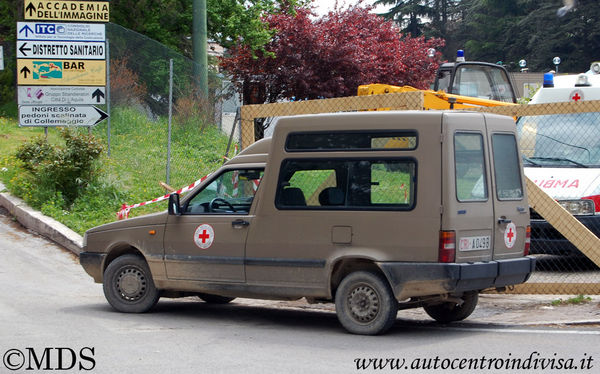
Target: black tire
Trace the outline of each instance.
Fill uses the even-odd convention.
[[[335,294],[336,311],[338,319],[344,328],[351,333],[365,335],[375,335],[384,333],[394,324],[398,310],[398,303],[388,282],[382,275],[366,271],[359,271],[348,274],[341,282]]]
[[[130,313],[143,313],[149,311],[157,302],[159,298],[159,293],[154,284],[150,270],[145,260],[141,256],[128,254],[119,257],[109,264],[104,273],[103,286],[105,297],[112,307],[121,312]]]
[[[439,304],[430,305],[424,306],[425,312],[432,318],[441,323],[448,323],[463,320],[472,314],[478,303],[478,291],[465,292],[461,298],[463,300],[463,304],[459,305],[454,302],[446,302]]]
[[[216,295],[202,293],[197,296],[205,302],[211,304],[225,304],[229,303],[235,299],[235,297],[228,297]]]

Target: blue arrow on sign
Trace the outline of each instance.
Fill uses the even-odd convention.
[[[28,37],[28,32],[32,32],[33,34],[33,30],[27,25],[24,26],[24,27],[19,30],[19,33],[25,32],[25,37]]]

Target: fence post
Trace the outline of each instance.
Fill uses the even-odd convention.
[[[166,184],[170,184],[170,172],[171,150],[171,142],[172,120],[172,109],[173,87],[173,59],[169,59],[169,84],[168,119],[168,138],[167,151],[166,174]]]

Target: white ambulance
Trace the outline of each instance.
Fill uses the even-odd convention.
[[[597,112],[562,114],[520,117],[517,124],[524,161],[525,174],[597,235],[600,235],[600,105]],[[530,104],[561,102],[579,102],[589,100],[600,100],[600,62],[594,62],[588,72],[582,74],[554,76],[551,72],[544,75],[544,85],[533,97]],[[531,253],[567,255],[582,255],[579,251],[557,231],[535,212],[531,214]]]

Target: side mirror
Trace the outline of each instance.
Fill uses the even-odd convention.
[[[168,210],[168,214],[171,215],[181,215],[180,199],[180,195],[176,193],[174,193],[169,196]]]

